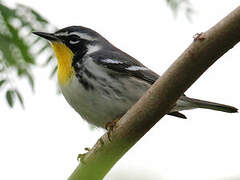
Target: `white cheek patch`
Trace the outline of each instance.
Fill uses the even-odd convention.
[[[102,62],[112,64],[123,64],[123,62],[116,60],[109,59],[106,59],[102,60]]]
[[[86,54],[91,54],[100,50],[101,48],[101,46],[97,45],[89,45],[87,46],[88,50]]]
[[[131,66],[127,68],[126,69],[126,70],[133,71],[137,71],[141,70],[145,71],[146,70],[150,70],[148,68],[139,66]]]

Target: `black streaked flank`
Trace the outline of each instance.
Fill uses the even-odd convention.
[[[78,74],[76,74],[76,76],[78,80],[83,86],[86,90],[94,90],[94,87],[90,82],[83,78],[84,77]]]
[[[85,79],[83,75],[85,75],[89,78],[91,78],[95,79],[95,76],[90,73],[86,68],[87,67],[83,66],[83,62],[82,58],[85,54],[88,51],[83,51],[85,52],[77,53],[75,54],[73,58],[72,66],[74,67],[75,73],[76,76],[78,80],[86,90],[94,90],[94,87],[87,79],[86,77]]]
[[[89,70],[85,68],[84,71],[87,76],[91,79],[97,80],[95,79],[97,79],[95,75],[92,74]]]

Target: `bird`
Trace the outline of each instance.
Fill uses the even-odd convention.
[[[107,123],[120,119],[144,94],[160,76],[134,58],[113,45],[101,35],[92,29],[81,26],[69,26],[52,33],[38,31],[33,33],[49,41],[57,58],[58,64],[58,82],[63,95],[67,101],[80,116],[89,123],[97,127],[106,128]],[[186,119],[186,116],[178,111],[200,108],[208,109],[230,113],[234,113],[238,111],[235,107],[207,101],[191,98],[183,94],[176,102],[174,106],[167,114]]]

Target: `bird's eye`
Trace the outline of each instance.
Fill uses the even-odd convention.
[[[74,45],[75,44],[79,43],[80,41],[79,37],[78,37],[74,35],[70,37],[69,43]]]

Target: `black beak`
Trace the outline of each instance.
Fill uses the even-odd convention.
[[[32,32],[32,33],[37,35],[47,40],[52,41],[59,41],[59,39],[52,33],[38,32]]]

